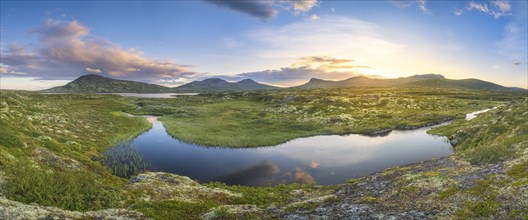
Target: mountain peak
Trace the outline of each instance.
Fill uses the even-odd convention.
[[[124,92],[147,93],[154,93],[167,92],[169,88],[167,87],[140,82],[121,80],[106,77],[96,74],[87,74],[89,75],[84,75],[74,80],[63,86],[54,87],[50,89],[44,90],[45,92],[68,93],[119,93]]]
[[[83,75],[74,80],[75,81],[81,80],[92,79],[99,79],[108,78],[97,74],[85,74],[87,75]]]
[[[325,80],[317,78],[311,78],[308,83],[318,82],[322,82],[325,81]]]
[[[210,78],[200,81],[195,81],[180,86],[174,89],[179,91],[186,92],[204,92],[227,91],[245,91],[252,90],[269,89],[273,89],[277,87],[275,87],[263,84],[258,83],[251,79],[244,79],[240,81],[236,82],[229,82],[223,79],[217,78]]]
[[[202,82],[227,82],[226,80],[218,78],[208,78],[201,81]]]
[[[414,75],[406,78],[415,79],[445,79],[445,77],[443,75],[439,74],[434,74],[430,73],[432,74],[424,74]]]
[[[248,78],[246,79],[244,79],[237,82],[239,83],[255,83],[257,82],[249,78]]]

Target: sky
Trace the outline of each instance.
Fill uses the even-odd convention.
[[[313,78],[340,80],[360,75],[389,78],[434,73],[453,79],[476,78],[508,86],[528,88],[528,1],[425,1],[364,1],[276,0],[232,1],[224,0],[195,0],[185,1],[0,1],[0,89],[40,90],[64,84],[82,75],[97,74],[113,78],[140,81],[173,87],[196,80],[217,77],[232,81],[250,78],[260,82],[278,86],[290,86],[302,84]]]

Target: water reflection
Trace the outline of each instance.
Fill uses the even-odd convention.
[[[412,163],[448,155],[452,153],[452,149],[446,138],[428,135],[425,128],[405,131],[394,131],[382,137],[374,137],[358,135],[333,135],[317,136],[297,139],[272,147],[246,149],[208,148],[182,142],[168,135],[162,123],[151,117],[149,121],[153,121],[153,128],[133,140],[133,144],[137,149],[151,165],[154,170],[174,173],[190,177],[200,182],[219,181],[229,184],[236,184],[252,186],[273,185],[284,183],[307,183],[332,184],[345,182],[349,178],[358,177],[382,170],[389,167]]]
[[[272,183],[275,175],[280,171],[278,166],[267,161],[262,161],[258,163],[247,168],[241,169],[243,170],[238,170],[225,176],[222,176],[214,180],[219,181],[230,185],[235,184],[251,186],[255,186],[268,185]]]
[[[173,98],[178,96],[187,95],[196,95],[199,93],[103,93],[106,94],[112,94],[129,97],[149,98]]]

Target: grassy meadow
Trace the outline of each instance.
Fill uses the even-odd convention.
[[[352,133],[372,135],[382,134],[394,129],[411,129],[455,119],[464,118],[466,113],[499,105],[523,94],[516,93],[504,93],[462,90],[417,89],[363,88],[348,89],[286,90],[206,94],[195,96],[180,96],[174,99],[139,99],[137,104],[143,107],[129,112],[133,114],[144,114],[159,115],[169,134],[181,140],[207,146],[252,147],[276,145],[298,137],[326,134],[348,134]]]
[[[379,132],[395,129],[410,129],[455,119],[450,125],[432,129],[430,133],[448,136],[455,145],[455,156],[476,165],[489,164],[505,161],[509,164],[505,174],[514,190],[527,185],[526,154],[528,143],[527,99],[525,93],[514,93],[461,90],[369,88],[344,89],[286,90],[205,94],[194,96],[179,96],[173,99],[128,98],[112,95],[55,94],[51,95],[19,91],[0,91],[0,196],[19,202],[58,207],[66,210],[85,211],[113,208],[136,210],[154,219],[166,219],[176,215],[188,220],[203,217],[204,213],[213,213],[216,219],[265,218],[281,218],[277,213],[298,210],[309,210],[337,199],[333,194],[339,186],[301,185],[297,184],[266,187],[229,186],[221,183],[200,184],[187,178],[169,174],[146,173],[144,179],[133,177],[147,168],[140,164],[137,170],[122,169],[119,165],[124,157],[142,162],[136,153],[119,148],[117,156],[105,157],[119,143],[130,139],[152,127],[144,118],[130,116],[126,114],[158,115],[170,134],[185,141],[210,146],[254,147],[278,144],[299,137],[323,134],[340,134],[355,133],[375,135]],[[499,197],[502,182],[496,179],[484,182],[497,192],[479,205],[461,205],[457,215],[463,218],[491,216],[501,208],[492,200]],[[453,193],[463,198],[480,189],[478,185],[465,191],[447,189],[437,196],[448,197]],[[501,106],[470,121],[463,120],[466,113],[487,108],[492,106]],[[233,214],[232,207],[247,207],[243,215]],[[383,198],[367,197],[368,203],[383,202]]]

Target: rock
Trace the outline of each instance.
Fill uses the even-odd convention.
[[[22,220],[31,219],[112,219],[116,220],[127,219],[147,219],[143,214],[133,210],[121,209],[109,209],[94,211],[83,212],[63,210],[59,208],[25,204],[7,199],[6,197],[0,196],[0,219],[10,219],[14,220],[18,219]]]

